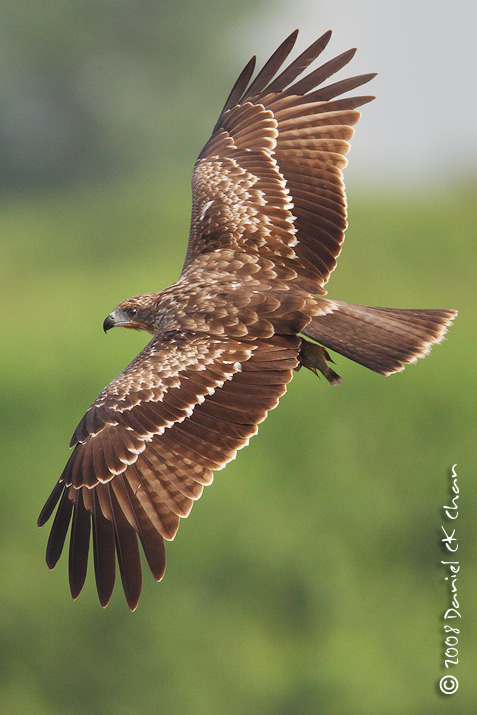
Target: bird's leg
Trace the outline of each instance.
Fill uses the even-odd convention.
[[[316,374],[318,369],[321,372],[331,385],[336,386],[340,384],[343,380],[338,374],[331,369],[327,362],[334,362],[325,348],[315,343],[312,343],[302,338],[300,352],[298,357],[299,361],[299,366],[295,369],[299,370],[303,366],[309,369]]]

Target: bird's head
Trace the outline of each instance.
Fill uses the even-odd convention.
[[[123,301],[107,316],[103,323],[103,328],[105,332],[114,327],[122,327],[139,330],[144,330],[154,335],[157,330],[157,310],[158,294],[147,294],[145,295],[134,296]]]

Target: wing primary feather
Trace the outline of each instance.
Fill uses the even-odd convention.
[[[107,606],[110,600],[114,586],[115,580],[115,543],[113,523],[104,516],[100,507],[97,491],[93,489],[93,549],[95,576],[97,590],[99,599],[103,609]]]
[[[249,61],[242,71],[239,77],[234,85],[220,114],[212,133],[214,133],[220,126],[222,118],[225,112],[236,105],[242,96],[254,71],[256,62],[256,56],[253,56]]]
[[[152,524],[130,486],[128,482],[123,477],[123,482],[126,493],[130,502],[131,507],[136,519],[137,531],[150,569],[156,581],[161,581],[165,573],[166,559],[164,541]]]
[[[298,35],[298,29],[290,34],[272,55],[262,68],[246,92],[244,99],[257,95],[264,89],[276,73],[288,56],[293,48]]]
[[[64,483],[60,479],[53,489],[41,511],[37,523],[40,528],[48,521],[60,498],[65,487]]]
[[[356,48],[352,48],[329,61],[286,89],[284,93],[288,95],[302,95],[320,84],[329,77],[337,72],[350,62],[356,52]]]
[[[126,600],[131,611],[134,611],[137,607],[140,595],[142,583],[142,578],[139,552],[136,533],[132,526],[128,522],[117,501],[115,494],[109,484],[107,486],[110,504],[112,513],[116,547],[121,578]]]
[[[307,103],[311,103],[319,101],[327,101],[367,83],[377,76],[377,73],[368,73],[345,79],[331,84],[303,96],[302,101]],[[372,97],[367,101],[371,101],[375,97]]]
[[[99,484],[95,489],[96,494],[98,498],[98,503],[103,514],[109,521],[113,522],[113,514],[109,497],[109,490],[107,484]]]
[[[128,522],[136,531],[137,522],[136,517],[132,509],[130,500],[125,489],[123,475],[121,474],[115,477],[108,485],[113,492],[117,500],[120,509],[126,518]]]
[[[330,112],[352,110],[356,109],[376,99],[376,95],[364,95],[358,96],[337,99],[329,102],[325,105],[323,105],[323,111]],[[367,83],[372,77],[361,83],[362,84]],[[367,77],[370,75],[362,75],[360,77]],[[376,76],[375,72],[374,76]]]
[[[331,30],[325,33],[296,58],[267,88],[267,92],[281,92],[286,86],[292,82],[321,54],[328,44],[332,34]]]
[[[68,496],[68,489],[64,488],[63,494],[57,510],[48,541],[46,553],[46,561],[49,568],[53,569],[61,555],[70,521],[73,507],[73,503]]]
[[[74,509],[71,531],[69,553],[69,579],[71,594],[74,600],[78,597],[83,587],[87,573],[87,569],[91,524],[90,526],[91,517],[90,513],[85,507],[83,502],[82,493],[78,492],[76,498]]]

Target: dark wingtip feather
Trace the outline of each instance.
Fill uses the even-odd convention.
[[[295,59],[279,76],[275,78],[267,88],[267,92],[281,92],[286,86],[292,82],[321,54],[328,44],[332,34],[331,29],[325,33]]]
[[[115,547],[114,528],[112,522],[103,515],[99,502],[97,491],[93,490],[93,549],[95,576],[97,591],[100,603],[104,609],[109,603],[114,587],[115,581]]]
[[[108,486],[108,491],[113,517],[113,521],[117,556],[122,584],[128,606],[131,611],[135,611],[139,601],[142,585],[142,578],[140,558],[136,532],[127,519],[120,507],[115,494],[112,488]]]
[[[245,66],[234,85],[229,95],[219,116],[219,119],[213,131],[215,132],[219,126],[223,114],[233,107],[240,99],[245,91],[248,84],[254,71],[256,62],[256,56],[254,55]]]
[[[72,513],[73,503],[69,498],[67,488],[63,492],[61,500],[57,510],[48,541],[46,553],[46,561],[49,568],[53,569],[60,557],[62,552]]]
[[[41,528],[49,519],[60,498],[65,487],[61,481],[58,481],[47,500],[41,511],[37,521],[37,525]]]
[[[355,101],[359,101],[359,104],[355,105],[361,107],[362,106],[376,99],[376,95],[364,95],[366,96],[357,97],[356,96]]]
[[[303,103],[308,102],[317,102],[328,101],[332,99],[367,83],[373,79],[378,73],[366,73],[368,74],[359,75],[348,78],[317,89],[304,96]]]
[[[164,576],[166,567],[166,555],[163,537],[159,535],[142,508],[140,503],[130,485],[125,479],[124,481],[125,492],[129,500],[136,524],[136,530],[142,545],[148,564],[153,576],[156,581],[161,581]]]
[[[298,30],[295,30],[286,38],[272,55],[262,68],[248,89],[245,96],[247,98],[258,94],[264,89],[282,65],[290,53],[293,48],[297,38]]]
[[[78,597],[83,587],[86,578],[87,570],[91,524],[91,516],[89,511],[85,507],[83,501],[82,494],[78,492],[76,500],[73,517],[70,539],[69,558],[69,581],[71,594],[74,601]]]
[[[293,47],[295,43],[299,33],[299,29],[297,27],[296,29],[292,31],[282,44],[281,46],[285,46],[289,43],[291,44],[291,48]]]
[[[356,52],[356,47],[342,53],[307,75],[285,90],[286,95],[293,94],[301,95],[308,92],[315,87],[319,85],[332,75],[336,73],[348,64],[354,56]]]
[[[86,421],[89,409],[84,415],[77,426],[70,440],[69,447],[72,448],[77,444],[84,441],[88,437],[89,433],[86,427]]]

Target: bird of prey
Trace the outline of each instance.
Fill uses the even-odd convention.
[[[322,373],[333,386],[342,380],[329,365],[329,348],[382,375],[394,373],[427,354],[432,344],[440,341],[456,311],[368,307],[325,298],[325,285],[336,264],[347,224],[346,201],[342,176],[353,128],[361,115],[356,109],[374,98],[370,96],[340,97],[373,79],[373,73],[327,83],[328,79],[351,60],[356,50],[349,50],[306,74],[306,69],[324,51],[332,32],[327,32],[282,70],[299,32],[295,31],[284,41],[252,81],[255,57],[250,60],[234,85],[210,137],[195,163],[192,180],[193,196],[189,243],[181,274],[176,283],[161,292],[131,297],[120,303],[104,320],[104,330],[119,326],[147,331],[154,337],[123,372],[105,387],[81,420],[71,440],[72,455],[38,518],[42,527],[58,504],[47,547],[46,562],[52,569],[60,557],[70,524],[69,578],[72,597],[77,598],[85,581],[91,532],[97,590],[102,607],[108,604],[114,587],[116,558],[128,606],[134,611],[139,601],[142,580],[138,538],[154,578],[161,581],[165,570],[164,539],[173,540],[180,522],[213,478],[213,471],[223,468],[249,440],[285,391],[294,371],[303,366]]]

